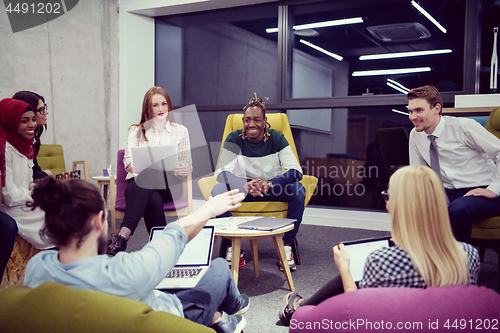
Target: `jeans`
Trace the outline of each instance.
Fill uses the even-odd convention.
[[[18,230],[17,224],[15,220],[11,217],[5,213],[0,211],[0,270],[3,276],[4,271],[12,252]]]
[[[454,237],[459,241],[469,242],[472,228],[472,223],[478,222],[490,217],[496,216],[500,216],[500,196],[494,199],[490,199],[480,196],[471,196],[463,197],[466,193],[475,188],[467,188],[463,189],[445,189],[447,195],[450,203],[448,208],[449,212],[450,221]]]
[[[275,186],[263,197],[258,196],[254,197],[247,194],[243,202],[277,201],[288,202],[288,207],[287,218],[296,219],[294,223],[294,229],[285,233],[283,239],[284,244],[289,245],[293,244],[297,233],[298,233],[304,210],[305,196],[305,187],[299,182],[294,182],[285,186],[284,190],[281,186]],[[228,191],[227,185],[223,183],[218,183],[212,190],[211,195],[214,196]],[[216,217],[231,217],[231,212],[229,211]]]
[[[214,315],[216,311],[223,311],[230,315],[238,311],[238,302],[240,294],[226,261],[220,257],[212,261],[209,268],[194,288],[170,291],[177,296],[183,305],[185,317],[190,320],[206,326],[211,326]]]

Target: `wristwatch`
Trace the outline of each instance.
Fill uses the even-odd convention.
[[[274,188],[273,187],[273,185],[271,181],[266,182],[268,183],[269,190],[270,189]]]

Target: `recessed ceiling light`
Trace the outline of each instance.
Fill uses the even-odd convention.
[[[301,39],[300,42],[323,53],[329,56],[334,58],[339,61],[342,61],[343,57],[334,53],[328,51],[305,40]]]
[[[295,30],[301,30],[318,28],[334,26],[342,25],[359,23],[363,23],[363,19],[360,17],[354,17],[356,18],[343,19],[328,21],[313,23],[299,25],[293,26],[294,31]],[[273,33],[278,32],[279,28],[267,28],[266,31],[268,33]]]
[[[416,2],[413,0],[411,2],[411,4],[418,10],[434,24],[436,25],[436,27],[444,33],[447,33],[447,30],[435,19],[422,7]]]
[[[296,36],[297,35],[305,37],[315,37],[319,35],[319,34],[316,30],[312,29],[305,29],[303,30],[297,30],[293,32]]]
[[[411,73],[426,72],[431,71],[431,67],[421,67],[417,68],[409,68],[395,69],[377,70],[355,71],[352,74],[352,76],[369,76],[382,75],[403,74]]]
[[[407,52],[390,53],[384,54],[363,55],[359,57],[359,60],[366,60],[387,59],[396,58],[411,57],[418,56],[431,55],[451,53],[453,51],[450,49],[442,49],[440,50],[415,51]]]

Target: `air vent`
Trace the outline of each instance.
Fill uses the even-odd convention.
[[[424,26],[417,22],[411,22],[409,23],[390,24],[384,25],[372,26],[366,28],[374,37],[382,41],[387,42],[399,42],[414,41],[422,39],[428,38],[432,35]]]

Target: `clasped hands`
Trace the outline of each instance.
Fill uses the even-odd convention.
[[[269,190],[269,186],[268,182],[259,178],[255,178],[247,182],[244,186],[244,190],[250,194],[254,197],[258,196],[263,197]]]

